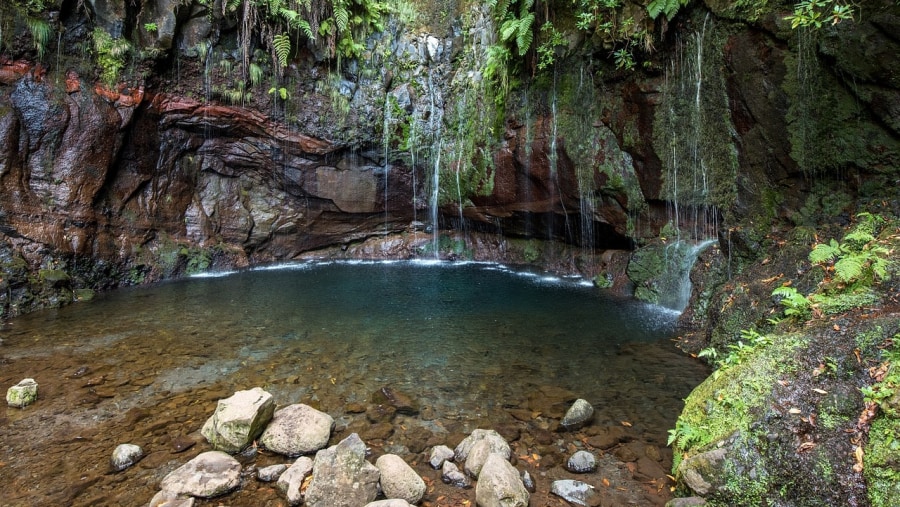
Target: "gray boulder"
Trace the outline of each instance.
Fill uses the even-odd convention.
[[[476,504],[480,507],[528,507],[530,495],[523,484],[518,472],[508,461],[498,454],[491,454],[485,462],[476,485]]]
[[[240,476],[241,466],[239,462],[229,455],[220,451],[210,451],[202,453],[182,466],[167,475],[162,481],[160,485],[161,490],[180,495],[188,495],[203,498],[211,498],[228,492],[240,486]]]
[[[472,477],[477,479],[488,457],[495,454],[509,460],[511,454],[511,450],[508,444],[503,438],[498,435],[490,435],[478,441],[472,446],[464,465],[465,472]]]
[[[144,455],[143,450],[139,446],[132,444],[120,444],[113,451],[110,461],[111,468],[115,471],[121,471],[131,466],[139,461]]]
[[[569,409],[560,423],[563,427],[570,431],[578,429],[587,424],[593,417],[594,409],[590,403],[583,399],[577,399]]]
[[[288,466],[284,464],[277,464],[257,469],[257,479],[262,482],[273,482],[278,480],[283,473],[287,470]]]
[[[371,502],[364,507],[412,507],[412,504],[402,499],[387,499]]]
[[[552,483],[551,488],[551,493],[560,497],[572,504],[586,506],[596,504],[592,498],[596,495],[593,486],[583,482],[574,480],[557,480]]]
[[[159,491],[150,501],[147,507],[193,507],[195,501],[194,497],[182,495],[167,491]]]
[[[238,391],[230,397],[219,401],[215,412],[206,422],[202,428],[201,433],[210,443],[217,450],[234,453],[241,451],[260,435],[266,425],[272,418],[275,406],[272,395],[257,387],[250,390]]]
[[[380,485],[385,496],[389,499],[402,499],[411,504],[417,504],[422,498],[426,489],[426,485],[423,479],[400,457],[394,454],[385,454],[377,459],[375,465],[380,473]]]
[[[567,462],[566,469],[574,473],[587,473],[595,471],[597,467],[596,459],[593,454],[587,451],[581,450],[571,456]]]
[[[365,460],[366,447],[357,434],[353,433],[336,445],[320,451],[316,454],[313,470],[313,478],[309,484],[304,499],[307,506],[314,507],[363,507],[374,500],[378,492],[379,470]]]
[[[265,448],[277,453],[292,456],[312,453],[325,447],[330,437],[334,424],[334,419],[329,415],[304,404],[293,404],[274,412],[274,417],[268,427],[263,431],[260,442]]]
[[[461,462],[466,460],[475,444],[480,441],[486,439],[495,443],[495,446],[500,447],[505,444],[507,446],[505,439],[494,430],[475,429],[464,439],[460,443],[455,449],[455,457],[456,461]]]
[[[439,445],[432,448],[432,450],[429,459],[429,464],[435,469],[441,469],[445,461],[454,459],[454,451],[445,445]]]
[[[706,500],[700,497],[686,497],[684,498],[676,498],[671,500],[665,504],[665,507],[701,507],[707,505]]]
[[[277,488],[286,496],[289,504],[293,506],[301,504],[303,500],[301,489],[304,480],[312,473],[313,467],[313,460],[308,457],[300,457],[280,476],[276,484]]]
[[[37,400],[38,392],[38,384],[33,378],[26,378],[21,381],[7,390],[6,399],[8,405],[12,407],[23,408],[31,404]]]
[[[453,462],[445,461],[442,467],[442,482],[461,488],[467,488],[471,486],[469,478],[462,472],[458,468]]]

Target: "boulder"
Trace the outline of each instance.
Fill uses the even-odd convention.
[[[250,390],[238,391],[230,397],[219,401],[215,412],[206,422],[201,430],[202,434],[216,450],[234,453],[241,451],[260,435],[266,425],[272,418],[275,406],[272,395],[260,388],[256,387]]]
[[[325,447],[330,437],[334,424],[334,419],[329,415],[304,404],[294,404],[283,408],[275,412],[272,421],[263,432],[259,442],[266,448],[277,453],[292,456],[312,453]]]
[[[279,477],[276,485],[279,490],[284,493],[289,504],[293,506],[301,504],[303,500],[301,490],[304,480],[312,473],[313,467],[313,459],[304,456],[299,458],[283,473]]]
[[[566,469],[574,473],[587,473],[595,471],[597,467],[596,459],[593,454],[587,451],[581,450],[572,455],[567,462]]]
[[[684,498],[676,498],[671,500],[665,504],[665,507],[701,507],[707,505],[706,500],[700,497],[686,497]]]
[[[508,461],[498,454],[491,454],[487,459],[482,468],[476,487],[476,504],[480,507],[528,507],[530,495],[523,484],[518,472]]]
[[[445,461],[442,467],[442,482],[461,488],[467,488],[471,486],[469,478],[462,472],[459,469],[453,462]]]
[[[465,472],[472,477],[477,479],[487,459],[490,455],[496,454],[509,461],[511,454],[511,450],[507,442],[501,438],[497,438],[490,436],[478,441],[472,446],[464,465]]]
[[[167,491],[159,491],[150,501],[147,507],[193,507],[195,500],[194,498],[190,496],[182,495]]]
[[[583,399],[577,399],[565,414],[560,424],[567,430],[572,431],[580,428],[586,425],[593,417],[594,409],[590,403]]]
[[[557,480],[552,483],[551,488],[551,493],[560,497],[572,504],[586,506],[593,505],[597,505],[596,501],[598,496],[594,490],[593,486],[583,482],[574,480]]]
[[[127,468],[138,462],[144,455],[142,448],[140,446],[132,444],[119,444],[114,450],[110,460],[110,464],[113,470],[118,472]]]
[[[209,451],[200,454],[182,466],[167,475],[162,481],[160,485],[161,490],[179,495],[188,495],[203,498],[211,498],[228,492],[240,486],[240,478],[241,466],[239,462],[226,453],[219,451]]]
[[[435,469],[441,469],[445,461],[454,459],[454,451],[445,445],[439,445],[434,447],[433,446],[429,459],[429,464]]]
[[[313,478],[307,488],[304,500],[309,507],[363,507],[374,500],[377,494],[380,474],[377,468],[365,460],[366,446],[355,432],[336,445],[320,451],[316,454],[313,470]]]
[[[277,481],[286,470],[287,470],[288,466],[284,464],[277,464],[257,469],[257,479],[262,482],[272,482]]]
[[[414,504],[418,503],[422,498],[426,489],[426,485],[422,478],[399,456],[392,454],[384,454],[377,459],[375,465],[380,473],[380,485],[385,496],[389,499],[402,499],[409,503]]]
[[[387,499],[371,502],[364,507],[412,507],[412,504],[404,500],[400,499]]]
[[[476,429],[459,443],[455,449],[455,461],[460,462],[465,461],[468,457],[474,445],[479,441],[487,439],[494,443],[495,447],[501,448],[504,444],[508,449],[508,445],[500,434],[493,430]]]
[[[33,378],[25,378],[16,385],[9,388],[6,395],[6,400],[9,406],[23,408],[31,404],[37,400],[38,392],[38,384]]]

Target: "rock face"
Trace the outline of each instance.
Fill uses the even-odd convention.
[[[272,418],[275,406],[273,396],[258,387],[250,390],[238,391],[231,397],[219,401],[215,412],[206,422],[201,431],[203,435],[216,449],[234,453],[243,449],[259,436],[267,424]]]
[[[304,500],[305,504],[311,507],[362,507],[374,500],[377,494],[380,475],[379,469],[367,462],[365,458],[365,445],[355,432],[336,445],[320,451],[316,455],[313,470],[313,478],[308,487]]]
[[[311,453],[323,448],[327,443],[334,425],[334,419],[329,415],[303,404],[294,404],[283,408],[275,412],[272,421],[263,432],[259,442],[266,448],[278,453],[290,456],[294,456]]]
[[[201,454],[169,474],[161,481],[160,488],[165,492],[204,498],[211,498],[229,492],[240,485],[240,476],[241,466],[239,462],[226,453],[219,451],[210,451]]]

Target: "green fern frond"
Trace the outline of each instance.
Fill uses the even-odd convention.
[[[334,5],[334,17],[337,28],[339,32],[345,31],[349,25],[350,19],[350,13],[346,6],[342,5]]]
[[[858,279],[863,274],[863,270],[869,256],[859,255],[849,255],[842,258],[835,263],[835,275],[837,279],[845,283],[849,283]]]
[[[531,28],[535,18],[534,12],[530,12],[519,20],[516,42],[520,56],[524,56],[530,48],[533,41],[533,32]]]
[[[857,228],[844,236],[843,243],[848,244],[854,247],[858,250],[875,239],[874,235],[862,228]]]
[[[297,27],[310,39],[315,39],[315,36],[313,32],[310,24],[307,20],[303,19],[299,19],[297,22]]]
[[[287,66],[289,57],[291,50],[291,46],[290,37],[286,34],[279,34],[274,36],[273,41],[273,48],[278,59],[278,64],[283,68]]]
[[[510,0],[496,0],[494,10],[495,19],[500,20],[505,19],[508,12],[510,4]]]
[[[830,261],[841,254],[840,245],[832,238],[828,244],[817,244],[808,256],[810,262],[818,264]]]

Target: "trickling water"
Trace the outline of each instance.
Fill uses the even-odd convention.
[[[712,181],[709,167],[711,158],[722,154],[708,152],[708,147],[703,144],[704,137],[710,134],[710,122],[715,121],[706,110],[720,97],[712,96],[708,98],[704,95],[705,83],[708,78],[704,73],[706,63],[708,15],[700,29],[686,40],[679,43],[679,47],[665,75],[664,109],[667,116],[665,130],[668,156],[665,162],[666,170],[664,194],[669,206],[669,221],[676,230],[679,238],[685,230],[690,238],[701,239],[709,237],[715,233],[715,227],[709,224],[715,220],[716,213],[712,202]]]
[[[163,476],[209,446],[202,441],[186,454],[173,454],[172,441],[198,430],[215,409],[216,400],[259,385],[272,393],[279,405],[301,402],[315,405],[337,419],[336,440],[358,430],[375,453],[397,452],[430,479],[440,478],[408,448],[418,432],[442,442],[450,434],[503,424],[521,431],[521,453],[531,455],[532,432],[560,418],[568,404],[552,407],[545,394],[567,390],[595,405],[594,426],[622,428],[640,449],[663,446],[684,398],[708,371],[698,362],[677,352],[670,341],[676,313],[636,302],[607,296],[585,282],[511,271],[497,264],[388,263],[300,264],[122,290],[79,305],[27,315],[8,324],[0,335],[0,382],[9,386],[28,376],[37,379],[42,393],[37,403],[24,409],[6,411],[0,457],[5,487],[0,492],[2,505],[146,505]],[[368,405],[372,394],[385,385],[412,396],[422,408],[420,415],[396,417],[393,436],[376,438],[366,434],[373,426],[349,405]],[[127,442],[141,445],[149,455],[137,465],[119,474],[108,473],[108,458],[116,445]],[[276,495],[270,486],[250,479],[224,502],[232,506],[264,505]],[[434,503],[438,495],[471,495],[471,491],[446,487],[437,479],[428,499],[434,505],[459,505],[463,502]],[[243,461],[247,467],[290,462],[289,458],[263,453]],[[511,417],[514,410],[529,414],[527,423]],[[625,465],[620,464],[602,472],[606,478]],[[643,491],[638,482],[616,483]],[[575,434],[559,434],[554,439],[576,439]],[[532,500],[548,506],[547,496]]]
[[[442,148],[442,140],[439,140],[433,155],[432,194],[431,192],[430,206],[432,234],[432,245],[433,255],[435,259],[439,259],[439,201],[440,179],[440,168]]]
[[[384,208],[384,233],[389,234],[389,184],[390,162],[390,148],[391,136],[392,114],[393,107],[389,99],[390,95],[385,94],[384,102],[383,137],[383,152],[384,161],[383,165],[384,177],[383,194]]]

